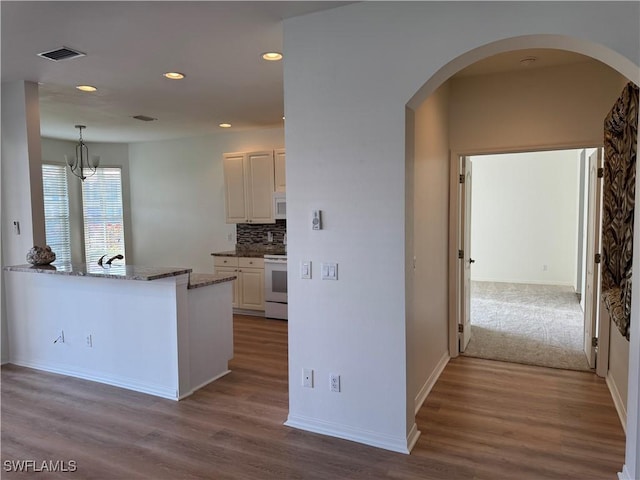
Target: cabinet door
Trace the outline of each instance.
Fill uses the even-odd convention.
[[[274,166],[273,151],[267,152],[255,152],[247,154],[247,175],[248,183],[246,188],[248,193],[247,198],[248,216],[250,223],[276,223],[273,217],[272,208],[274,188]]]
[[[274,169],[275,191],[278,192],[286,192],[286,181],[285,158],[285,149],[278,149],[274,151]]]
[[[245,223],[247,219],[246,190],[245,177],[246,175],[245,154],[241,153],[231,153],[223,155],[224,182],[225,184],[225,201],[226,223]]]
[[[240,275],[242,280],[240,285],[241,291],[241,301],[240,308],[255,310],[264,310],[264,269],[242,268],[240,271]]]
[[[226,275],[234,275],[238,277],[237,279],[232,282],[233,299],[232,306],[237,308],[239,305],[239,292],[240,280],[239,273],[237,268],[229,267],[225,267],[215,266],[215,274]]]

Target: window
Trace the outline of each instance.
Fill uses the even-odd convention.
[[[61,165],[42,164],[46,242],[56,254],[56,263],[71,263],[71,258],[70,233],[69,212],[69,202],[66,171],[65,166]]]
[[[85,248],[85,263],[94,263],[104,255],[110,257],[120,254],[125,255],[121,168],[98,168],[95,174],[85,180],[82,184],[83,211]]]

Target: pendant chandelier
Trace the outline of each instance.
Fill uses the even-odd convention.
[[[90,161],[89,156],[88,148],[84,142],[82,136],[82,129],[87,127],[83,125],[75,125],[75,127],[79,129],[79,141],[75,148],[76,152],[75,156],[71,155],[65,155],[65,160],[72,173],[83,181],[89,176],[91,176],[95,173],[100,161],[100,157],[96,155],[92,156]]]

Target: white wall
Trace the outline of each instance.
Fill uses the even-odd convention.
[[[451,147],[454,152],[473,154],[506,152],[527,150],[532,151],[540,147],[574,148],[603,145],[603,121],[628,80],[606,65],[595,61],[565,66],[533,69],[508,73],[456,78],[451,81]]]
[[[125,240],[126,262],[132,264],[136,263],[133,251],[133,230],[131,222],[129,168],[129,160],[128,145],[123,143],[92,143],[86,142],[91,156],[96,155],[100,156],[100,167],[121,167],[122,178],[123,215],[125,234]],[[84,250],[84,240],[82,226],[82,198],[81,181],[67,170],[69,198],[71,244],[72,262],[85,263]],[[42,163],[51,163],[64,164],[64,155],[74,154],[76,142],[46,138],[41,138]]]
[[[628,391],[629,357],[629,342],[620,332],[615,324],[606,312],[606,308],[601,308],[605,312],[602,316],[601,320],[610,321],[609,354],[609,369],[607,373],[607,381],[617,404],[622,421],[626,419]]]
[[[416,110],[414,120],[415,148],[412,165],[407,180],[407,189],[412,197],[407,205],[407,237],[413,239],[407,249],[407,339],[408,409],[411,413],[420,407],[449,358],[448,345],[448,286],[446,281],[448,269],[449,137],[448,121],[449,101],[449,83],[441,87]]]
[[[473,156],[471,232],[471,256],[475,261],[471,269],[471,280],[484,281],[541,284],[575,286],[578,254],[577,233],[579,218],[579,150],[566,150],[512,154]]]
[[[133,240],[133,255],[138,265],[160,265],[188,267],[197,272],[213,272],[212,252],[230,250],[235,247],[235,224],[225,224],[222,154],[227,152],[252,151],[284,147],[284,129],[277,128],[246,132],[224,132],[210,136],[158,142],[138,143],[129,146]],[[295,162],[294,157],[288,157],[287,162]],[[230,233],[233,240],[227,240]]]
[[[602,57],[608,56],[635,78],[637,67],[632,61],[639,55],[638,6],[632,3],[576,3],[519,2],[509,3],[405,2],[362,2],[285,21],[284,46],[286,60],[284,64],[287,155],[297,160],[287,164],[289,263],[294,266],[303,260],[339,262],[339,281],[321,281],[315,271],[312,281],[289,277],[289,342],[290,408],[288,424],[400,451],[408,449],[414,427],[408,416],[405,280],[405,105],[418,106],[444,79],[428,82],[445,64],[451,73],[483,55],[509,49],[557,44]],[[325,213],[325,231],[311,231],[309,224],[310,211],[319,208]],[[315,369],[318,388],[303,388],[300,382],[302,367]],[[339,394],[328,392],[328,372],[341,372],[343,391]],[[512,37],[522,38],[483,48],[487,44]],[[474,51],[459,62],[449,63],[470,50]],[[436,251],[425,261],[433,261],[441,253]],[[544,37],[520,37],[544,33]],[[619,52],[609,56],[609,49]]]

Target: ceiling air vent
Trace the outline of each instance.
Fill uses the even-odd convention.
[[[142,121],[148,122],[157,120],[157,118],[147,116],[143,115],[137,115],[132,117],[133,118]]]
[[[43,52],[38,54],[38,56],[46,58],[53,61],[58,61],[75,58],[81,57],[86,55],[86,54],[72,49],[68,47],[62,47],[49,51]]]

